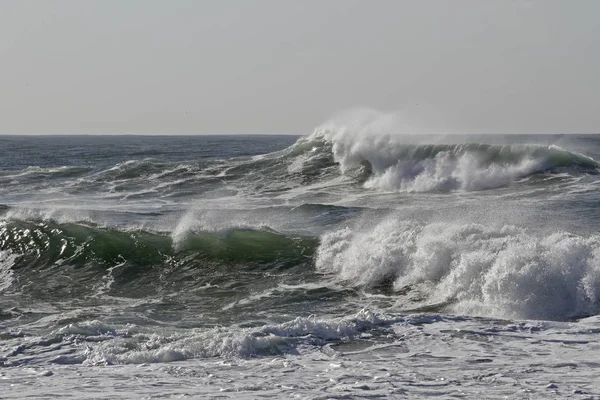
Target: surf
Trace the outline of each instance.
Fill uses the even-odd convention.
[[[396,298],[398,306],[406,310],[433,310],[456,314],[508,318],[566,320],[600,313],[600,236],[594,234],[586,236],[560,231],[543,233],[511,225],[485,225],[474,223],[421,222],[401,219],[397,216],[391,215],[378,221],[368,222],[360,220],[353,225],[324,234],[317,251],[315,264],[317,269],[347,285],[373,291],[385,284],[388,295]]]

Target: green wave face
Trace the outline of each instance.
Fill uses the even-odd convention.
[[[191,286],[217,282],[227,282],[232,275],[243,275],[265,270],[277,273],[290,268],[304,265],[311,260],[317,245],[317,238],[284,235],[271,230],[234,229],[222,232],[192,232],[176,247],[170,235],[143,231],[125,231],[73,223],[62,224],[51,221],[31,222],[17,220],[3,222],[0,231],[0,250],[14,255],[7,267],[19,275],[19,279],[14,280],[13,289],[20,290],[25,282],[34,283],[40,289],[50,280],[60,277],[69,285],[71,291],[82,292],[109,277],[114,289],[129,294],[144,290],[143,285],[168,286],[184,280]],[[65,284],[59,284],[58,290],[67,290]],[[53,289],[51,283],[48,291],[49,296]]]

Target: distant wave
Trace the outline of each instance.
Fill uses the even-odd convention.
[[[339,165],[342,173],[362,177],[366,188],[385,190],[396,190],[410,192],[428,192],[458,190],[468,191],[490,189],[505,186],[516,180],[541,172],[567,171],[573,173],[597,173],[600,165],[590,157],[554,146],[522,144],[504,145],[495,145],[475,143],[447,144],[412,144],[409,138],[396,135],[380,134],[342,129],[321,128],[317,130],[304,141],[300,141],[299,145],[306,148],[310,142],[315,146],[321,146],[332,152],[334,159]]]
[[[284,150],[257,156],[180,162],[164,162],[149,158],[126,161],[94,171],[86,167],[28,168],[18,171],[0,171],[0,182],[15,187],[19,184],[38,189],[55,179],[60,181],[60,186],[68,193],[94,192],[126,197],[180,197],[213,190],[228,184],[235,184],[235,189],[255,195],[278,193],[312,185],[319,185],[324,188],[330,185],[346,185],[349,190],[356,187],[379,191],[426,192],[474,191],[504,187],[522,179],[540,174],[552,174],[565,173],[567,177],[598,173],[600,164],[590,157],[553,145],[522,144],[498,145],[469,142],[455,144],[439,143],[414,143],[416,138],[329,127],[317,129],[312,135],[302,138]]]

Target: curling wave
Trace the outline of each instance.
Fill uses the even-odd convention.
[[[578,153],[569,151],[557,146],[533,145],[526,144],[498,145],[475,143],[445,144],[415,144],[409,142],[416,139],[403,136],[342,129],[322,128],[316,130],[307,140],[315,145],[332,152],[335,162],[339,164],[342,173],[361,177],[366,188],[384,190],[396,190],[410,192],[421,192],[461,190],[468,191],[490,189],[508,185],[516,180],[543,172],[598,173],[599,164],[593,159]],[[302,142],[302,147],[307,148],[306,143]]]
[[[310,260],[317,244],[317,238],[285,235],[269,229],[230,229],[220,232],[190,232],[175,247],[173,238],[168,234],[137,230],[131,231],[74,223],[58,223],[50,220],[37,222],[33,221],[12,220],[2,222],[0,226],[0,263],[4,274],[14,271],[26,273],[30,277],[45,276],[42,271],[67,273],[86,281],[98,280],[105,276],[106,271],[119,267],[119,274],[115,273],[118,283],[124,284],[137,277],[142,277],[154,270],[162,271],[176,269],[201,269],[211,265],[226,269],[233,266],[251,268],[285,268]],[[0,284],[0,290],[9,288]],[[76,282],[85,286],[83,281]]]

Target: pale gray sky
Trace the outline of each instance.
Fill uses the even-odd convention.
[[[402,113],[437,131],[471,133],[600,132],[600,1],[400,0],[237,0],[176,0],[172,1],[136,0],[0,0],[0,132],[17,134],[114,133],[167,134],[220,133],[308,133],[334,113],[359,105]]]

